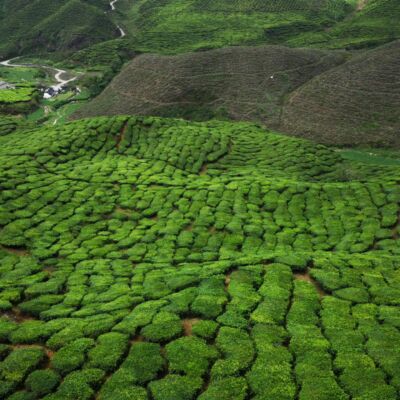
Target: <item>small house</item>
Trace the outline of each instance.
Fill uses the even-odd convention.
[[[9,83],[4,81],[0,81],[0,90],[11,89],[15,89],[15,85],[13,85]]]

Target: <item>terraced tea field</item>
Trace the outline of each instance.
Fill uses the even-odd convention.
[[[399,399],[400,389],[400,166],[365,163],[342,157],[338,151],[300,139],[282,136],[247,123],[206,122],[202,123],[157,118],[118,116],[83,120],[50,128],[19,131],[2,122],[0,141],[0,380],[0,398],[15,400],[146,400],[246,400],[351,400]]]

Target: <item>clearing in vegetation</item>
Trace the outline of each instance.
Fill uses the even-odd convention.
[[[278,135],[251,124],[218,122],[196,123],[162,118],[122,116],[82,120],[52,128],[8,132],[0,137],[0,359],[0,398],[30,400],[147,400],[248,400],[336,400],[397,399],[400,391],[400,185],[400,166],[368,163],[342,158],[341,153],[305,140]]]

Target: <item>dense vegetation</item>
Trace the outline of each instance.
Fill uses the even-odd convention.
[[[223,47],[233,45],[286,44],[296,47],[309,46],[340,48],[362,48],[384,43],[400,37],[400,28],[397,22],[400,16],[400,7],[397,0],[285,0],[273,1],[251,0],[198,0],[193,1],[171,0],[139,0],[132,3],[127,0],[120,0],[125,6],[125,25],[137,42],[137,50],[155,52],[173,53]]]
[[[107,0],[0,0],[0,60],[22,54],[15,67],[0,66],[0,79],[15,88],[0,90],[0,400],[400,400],[400,125],[400,6],[398,0],[125,0],[111,3]],[[56,82],[69,81],[53,98],[42,94]],[[379,148],[337,148],[325,144],[383,146]],[[313,140],[277,134],[274,129]],[[84,116],[96,117],[66,122]]]
[[[108,9],[108,1],[100,0],[36,0],[32,1],[20,0],[0,0],[0,36],[2,40],[0,44],[0,59],[21,54],[25,55],[40,52],[64,52],[85,47],[100,41],[118,37],[118,33],[114,24],[104,12]]]
[[[0,309],[0,358],[1,397],[13,399],[80,400],[96,398],[103,400],[153,399],[157,400],[302,399],[397,399],[400,388],[400,327],[399,166],[364,163],[342,158],[340,153],[308,141],[281,136],[249,124],[216,122],[200,123],[153,118],[117,117],[82,120],[61,126],[13,133],[0,137],[0,227]]]
[[[0,90],[0,113],[8,113],[13,114],[28,113],[34,109],[37,104],[38,96],[38,92],[37,88],[28,84],[29,85],[20,85],[13,89],[6,89]]]

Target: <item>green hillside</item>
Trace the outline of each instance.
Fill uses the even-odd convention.
[[[400,38],[400,26],[398,22],[400,15],[400,3],[396,0],[359,0],[355,13],[322,33],[309,35],[307,34],[289,40],[288,44],[294,46],[301,46],[305,45],[310,46],[336,48],[345,48],[354,49],[371,47],[398,39]]]
[[[121,116],[83,120],[57,127],[13,132],[0,137],[0,310],[0,397],[11,399],[80,400],[100,399],[209,400],[281,399],[296,400],[397,399],[400,388],[400,326],[399,165],[355,161],[319,144],[271,133],[251,124],[218,122],[194,123],[178,120]]]
[[[1,12],[0,17],[0,36],[2,40],[0,47],[0,58],[4,58],[22,54],[26,55],[34,53],[59,51],[61,52],[80,48],[118,36],[117,29],[105,12],[109,4],[102,0],[94,0],[90,1],[78,0],[39,0],[29,1],[19,0],[15,1],[1,0],[0,5]]]
[[[0,66],[0,400],[400,400],[400,0],[103,0],[0,0],[0,61],[19,57]]]
[[[347,0],[284,0],[265,1],[255,0],[194,0],[190,1],[178,0],[139,0],[133,3],[126,0],[121,0],[122,8],[126,27],[137,42],[137,49],[143,51],[173,53],[237,45],[286,44],[293,46],[346,47],[362,47],[380,44],[400,37],[400,29],[397,23],[400,13],[398,2],[394,0],[351,1]]]

